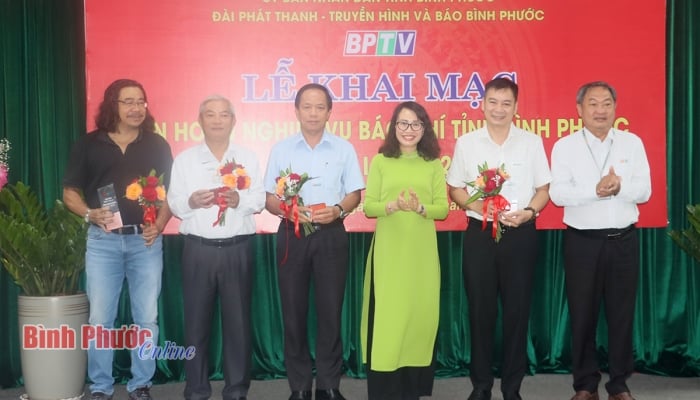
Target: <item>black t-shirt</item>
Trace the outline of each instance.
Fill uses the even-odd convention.
[[[147,176],[153,168],[156,172],[156,176],[163,175],[165,187],[168,188],[173,157],[169,145],[160,135],[140,133],[135,141],[129,144],[123,154],[118,145],[104,131],[96,130],[85,135],[74,144],[63,181],[63,186],[82,190],[89,208],[99,208],[100,204],[97,189],[113,182],[118,201],[119,208],[124,225],[142,224],[143,220],[143,210],[137,201],[128,200],[125,196],[127,186],[140,176]]]

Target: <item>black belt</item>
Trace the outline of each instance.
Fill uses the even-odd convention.
[[[225,247],[230,246],[241,243],[248,240],[254,234],[240,235],[228,238],[215,239],[211,239],[202,237],[195,235],[189,234],[185,236],[191,240],[195,241],[195,242],[206,246],[219,247]]]
[[[582,230],[574,228],[570,226],[566,228],[582,236],[598,239],[613,240],[617,240],[625,237],[636,229],[635,225],[630,225],[626,227],[621,229],[588,229]]]
[[[328,229],[343,227],[343,219],[338,218],[327,224],[311,223],[314,231],[315,232],[323,230],[330,230]],[[286,218],[282,218],[282,223],[289,229],[294,230],[294,222]],[[300,223],[300,230],[303,230],[302,223]]]
[[[122,235],[140,234],[144,233],[143,232],[143,229],[138,225],[126,225],[119,228],[114,229],[109,232]]]

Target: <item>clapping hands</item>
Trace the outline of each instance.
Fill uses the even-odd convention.
[[[621,180],[620,176],[616,175],[613,167],[610,167],[608,175],[602,177],[598,184],[596,186],[596,192],[597,196],[602,198],[605,197],[615,196],[619,193],[621,186]]]
[[[408,192],[408,196],[406,196],[406,190],[400,192],[396,201],[398,209],[405,211],[413,211],[417,212],[420,206],[420,202],[417,195],[414,190],[409,188]]]

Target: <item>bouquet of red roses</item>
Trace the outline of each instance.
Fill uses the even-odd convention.
[[[125,197],[130,200],[138,201],[144,211],[143,221],[145,225],[150,225],[155,223],[157,215],[157,211],[162,205],[166,197],[166,192],[163,183],[163,175],[157,176],[155,169],[152,169],[148,175],[139,177],[127,186]]]
[[[6,138],[0,139],[0,190],[7,184],[9,171],[8,160],[9,157],[8,154],[11,147],[9,141]]]
[[[309,177],[307,173],[299,174],[291,171],[291,167],[287,169],[280,171],[280,175],[276,179],[276,196],[280,201],[280,208],[287,216],[291,211],[292,219],[295,225],[295,235],[300,238],[299,223],[299,215],[298,206],[304,206],[303,200],[299,194],[303,185],[309,180],[314,178]],[[313,232],[315,228],[307,222],[302,224],[304,229],[305,237]]]
[[[232,189],[243,190],[249,188],[251,184],[251,178],[247,173],[243,165],[235,163],[235,160],[229,161],[227,160],[219,169],[219,173],[223,186],[214,189],[215,200],[219,208],[216,221],[211,226],[224,226],[225,222],[226,210],[228,206],[226,199],[220,195]]]
[[[502,211],[507,211],[510,207],[510,203],[504,197],[499,194],[505,181],[511,177],[505,172],[503,163],[499,168],[489,168],[487,162],[478,166],[479,176],[473,181],[466,184],[475,190],[465,204],[469,204],[482,198],[483,202],[482,213],[483,217],[482,222],[482,229],[486,229],[487,223],[487,213],[489,205],[493,205],[492,237],[498,242],[501,240],[501,228],[498,216]]]

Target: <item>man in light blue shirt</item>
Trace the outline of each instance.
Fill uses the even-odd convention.
[[[285,340],[285,364],[291,392],[290,400],[310,400],[313,380],[311,359],[307,337],[307,323],[310,280],[314,281],[317,318],[316,361],[317,377],[315,399],[345,399],[338,389],[342,372],[341,313],[346,281],[348,258],[348,240],[343,220],[360,202],[364,182],[355,150],[349,142],[324,130],[332,110],[332,97],[324,86],[311,83],[300,88],[295,99],[296,115],[302,131],[279,142],[272,148],[264,179],[267,211],[282,218],[277,233],[278,276],[283,315]],[[298,212],[281,207],[281,201],[277,194],[277,179],[285,169],[300,175],[305,173],[312,178],[303,185],[298,195],[306,206],[298,206]],[[307,234],[298,224],[309,223],[313,229]]]

